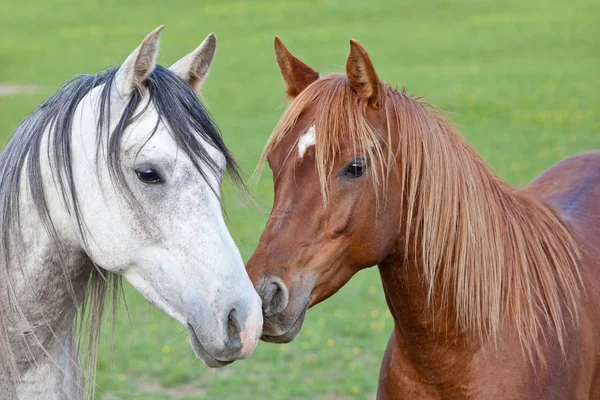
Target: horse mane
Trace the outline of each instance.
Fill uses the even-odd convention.
[[[386,186],[391,173],[400,173],[402,206],[401,227],[403,231],[405,262],[421,267],[432,311],[446,313],[458,331],[479,340],[498,340],[503,324],[507,323],[516,330],[523,351],[533,363],[534,357],[543,360],[541,343],[548,340],[547,331],[552,331],[564,354],[569,322],[578,323],[577,304],[582,284],[578,269],[579,253],[569,227],[547,204],[523,191],[513,189],[494,176],[479,155],[469,147],[450,122],[439,116],[435,109],[385,84],[379,83],[385,95],[385,115],[389,132],[377,132],[366,117],[367,103],[357,97],[344,74],[331,74],[313,83],[291,103],[269,139],[261,157],[263,162],[273,150],[292,130],[301,115],[309,109],[315,110],[314,122],[316,131],[315,157],[323,198],[327,201],[328,182],[335,171],[340,142],[350,143],[366,154],[371,176],[379,194],[398,195]]]
[[[93,104],[97,114],[96,163],[108,163],[110,176],[115,186],[139,215],[144,217],[141,205],[136,200],[125,178],[121,164],[121,141],[125,130],[145,112],[151,104],[155,107],[158,117],[154,130],[149,133],[148,139],[156,132],[159,124],[163,122],[181,151],[188,155],[201,175],[206,179],[206,168],[215,171],[219,169],[204,147],[203,141],[221,151],[226,160],[227,171],[234,184],[244,187],[236,162],[224,143],[217,126],[190,86],[166,67],[156,66],[144,83],[131,97],[114,129],[110,127],[111,99],[116,98],[113,82],[118,68],[110,69],[94,75],[78,75],[65,82],[57,92],[30,114],[16,130],[0,156],[0,288],[7,296],[9,309],[20,311],[17,299],[9,280],[9,268],[19,266],[10,264],[23,250],[23,240],[20,229],[21,196],[24,189],[28,191],[37,212],[51,240],[60,247],[60,240],[51,217],[42,177],[42,155],[46,154],[53,168],[53,176],[65,205],[74,217],[85,248],[91,235],[81,214],[77,186],[74,180],[72,158],[72,130],[75,111],[87,94],[101,85],[97,104]],[[122,290],[121,277],[95,264],[88,281],[85,298],[79,308],[72,289],[74,306],[78,308],[79,324],[75,324],[80,340],[86,337],[87,349],[83,355],[86,361],[85,382],[87,395],[93,396],[98,343],[108,290],[112,289],[113,327],[119,294]],[[19,380],[20,373],[11,348],[6,316],[0,306],[0,389],[10,398],[15,394],[15,382]],[[139,113],[135,111],[148,99]],[[42,148],[45,139],[47,143],[47,149]]]

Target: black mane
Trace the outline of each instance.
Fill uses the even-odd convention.
[[[42,181],[41,160],[41,145],[46,131],[50,135],[48,157],[56,170],[54,174],[66,205],[70,205],[85,241],[85,225],[81,216],[73,174],[71,151],[71,132],[75,110],[83,98],[94,88],[104,85],[99,95],[98,114],[97,151],[96,162],[107,162],[112,178],[132,205],[137,205],[127,184],[120,162],[122,136],[127,127],[136,121],[148,106],[136,113],[144,94],[139,90],[134,92],[113,132],[108,132],[111,98],[118,95],[113,84],[118,68],[113,68],[95,75],[78,75],[69,80],[51,97],[30,114],[16,130],[0,157],[0,227],[2,234],[1,249],[6,262],[9,258],[10,240],[8,234],[19,220],[19,199],[23,168],[26,168],[30,192],[36,208],[50,235],[56,237],[50,215]],[[165,124],[179,148],[187,154],[200,174],[206,178],[202,165],[207,166],[215,172],[218,168],[203,146],[201,139],[216,148],[225,156],[228,173],[236,185],[243,183],[235,160],[223,142],[219,129],[190,86],[166,67],[157,66],[144,82],[142,90],[146,91],[158,114],[158,119],[152,135],[161,122]]]

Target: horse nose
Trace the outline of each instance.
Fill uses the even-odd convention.
[[[261,311],[260,298],[254,292],[253,301],[245,304],[238,304],[238,307],[231,308],[227,315],[225,334],[224,336],[227,356],[231,358],[241,359],[249,357],[253,352],[261,336],[263,323],[263,316]]]
[[[279,277],[269,276],[262,280],[263,284],[257,290],[262,300],[263,313],[265,317],[273,316],[281,312],[287,307],[289,299],[289,292],[284,282]]]

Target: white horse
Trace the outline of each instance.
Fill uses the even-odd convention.
[[[156,65],[161,27],[150,33],[118,69],[73,78],[22,123],[0,156],[0,398],[38,399],[75,398],[92,395],[98,334],[107,291],[117,296],[122,275],[144,296],[186,328],[195,355],[212,368],[252,355],[262,330],[261,303],[245,271],[243,261],[222,217],[219,186],[225,171],[237,179],[236,165],[215,125],[195,95],[213,63],[217,38],[211,33],[198,48],[167,69]],[[82,355],[87,359],[87,375],[79,366],[78,341],[73,338],[77,313],[85,310],[79,330],[90,346]]]

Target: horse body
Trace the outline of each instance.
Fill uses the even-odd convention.
[[[378,393],[380,399],[600,399],[600,249],[597,245],[600,229],[600,152],[586,153],[555,165],[522,191],[501,183],[449,123],[415,99],[380,82],[365,49],[352,40],[345,75],[332,74],[322,78],[294,56],[276,39],[277,60],[292,102],[268,142],[263,153],[274,173],[275,197],[272,213],[256,250],[246,267],[263,301],[264,319],[263,341],[290,342],[299,332],[307,309],[332,295],[359,270],[378,264],[387,302],[395,323],[382,364]]]
[[[107,294],[115,303],[120,290],[120,276],[124,276],[142,295],[186,328],[194,354],[210,367],[218,367],[253,354],[262,324],[260,301],[243,267],[241,256],[225,225],[221,209],[220,182],[227,170],[238,179],[236,165],[213,122],[194,93],[206,77],[215,52],[216,40],[211,34],[198,48],[168,69],[156,65],[161,27],[148,35],[118,69],[73,78],[22,123],[0,157],[0,293],[0,398],[70,399],[93,395],[96,350]],[[88,369],[81,371],[79,349],[85,344],[82,355]],[[85,337],[77,341],[75,332]]]

